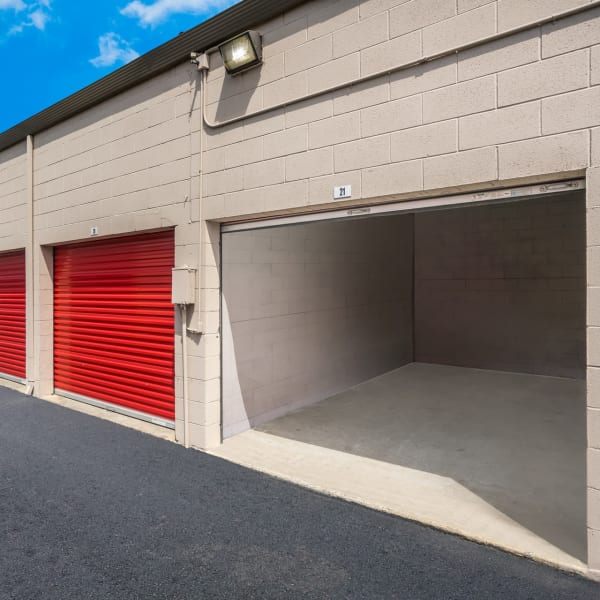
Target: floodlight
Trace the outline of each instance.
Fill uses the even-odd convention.
[[[219,51],[222,57],[226,71],[232,76],[258,65],[262,63],[262,46],[261,37],[259,33],[255,31],[247,31],[219,45]]]

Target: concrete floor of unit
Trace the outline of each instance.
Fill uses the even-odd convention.
[[[586,550],[585,427],[585,381],[429,364],[412,363],[306,408],[227,440],[214,454],[224,458],[321,491],[419,521],[572,570],[585,571]]]

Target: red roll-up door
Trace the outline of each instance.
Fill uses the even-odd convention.
[[[174,232],[170,231],[109,239],[57,247],[54,256],[54,385],[58,393],[65,392],[130,410],[172,421],[174,417],[174,308],[171,302],[171,271],[174,265]]]
[[[0,374],[22,379],[26,378],[26,292],[25,269],[25,251],[19,251],[0,254]]]

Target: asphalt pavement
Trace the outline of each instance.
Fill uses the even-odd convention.
[[[8,390],[0,389],[0,600],[20,600],[281,599],[388,599],[415,600],[492,599],[525,600],[590,600],[600,598],[600,585],[418,524],[323,495],[129,429]]]

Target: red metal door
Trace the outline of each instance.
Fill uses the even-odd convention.
[[[174,265],[174,232],[170,231],[124,237],[56,247],[54,258],[54,385],[58,392],[65,392],[169,420],[174,420],[174,308],[171,302],[171,271]]]
[[[0,254],[0,373],[21,379],[26,378],[26,290],[25,267],[25,250]]]

